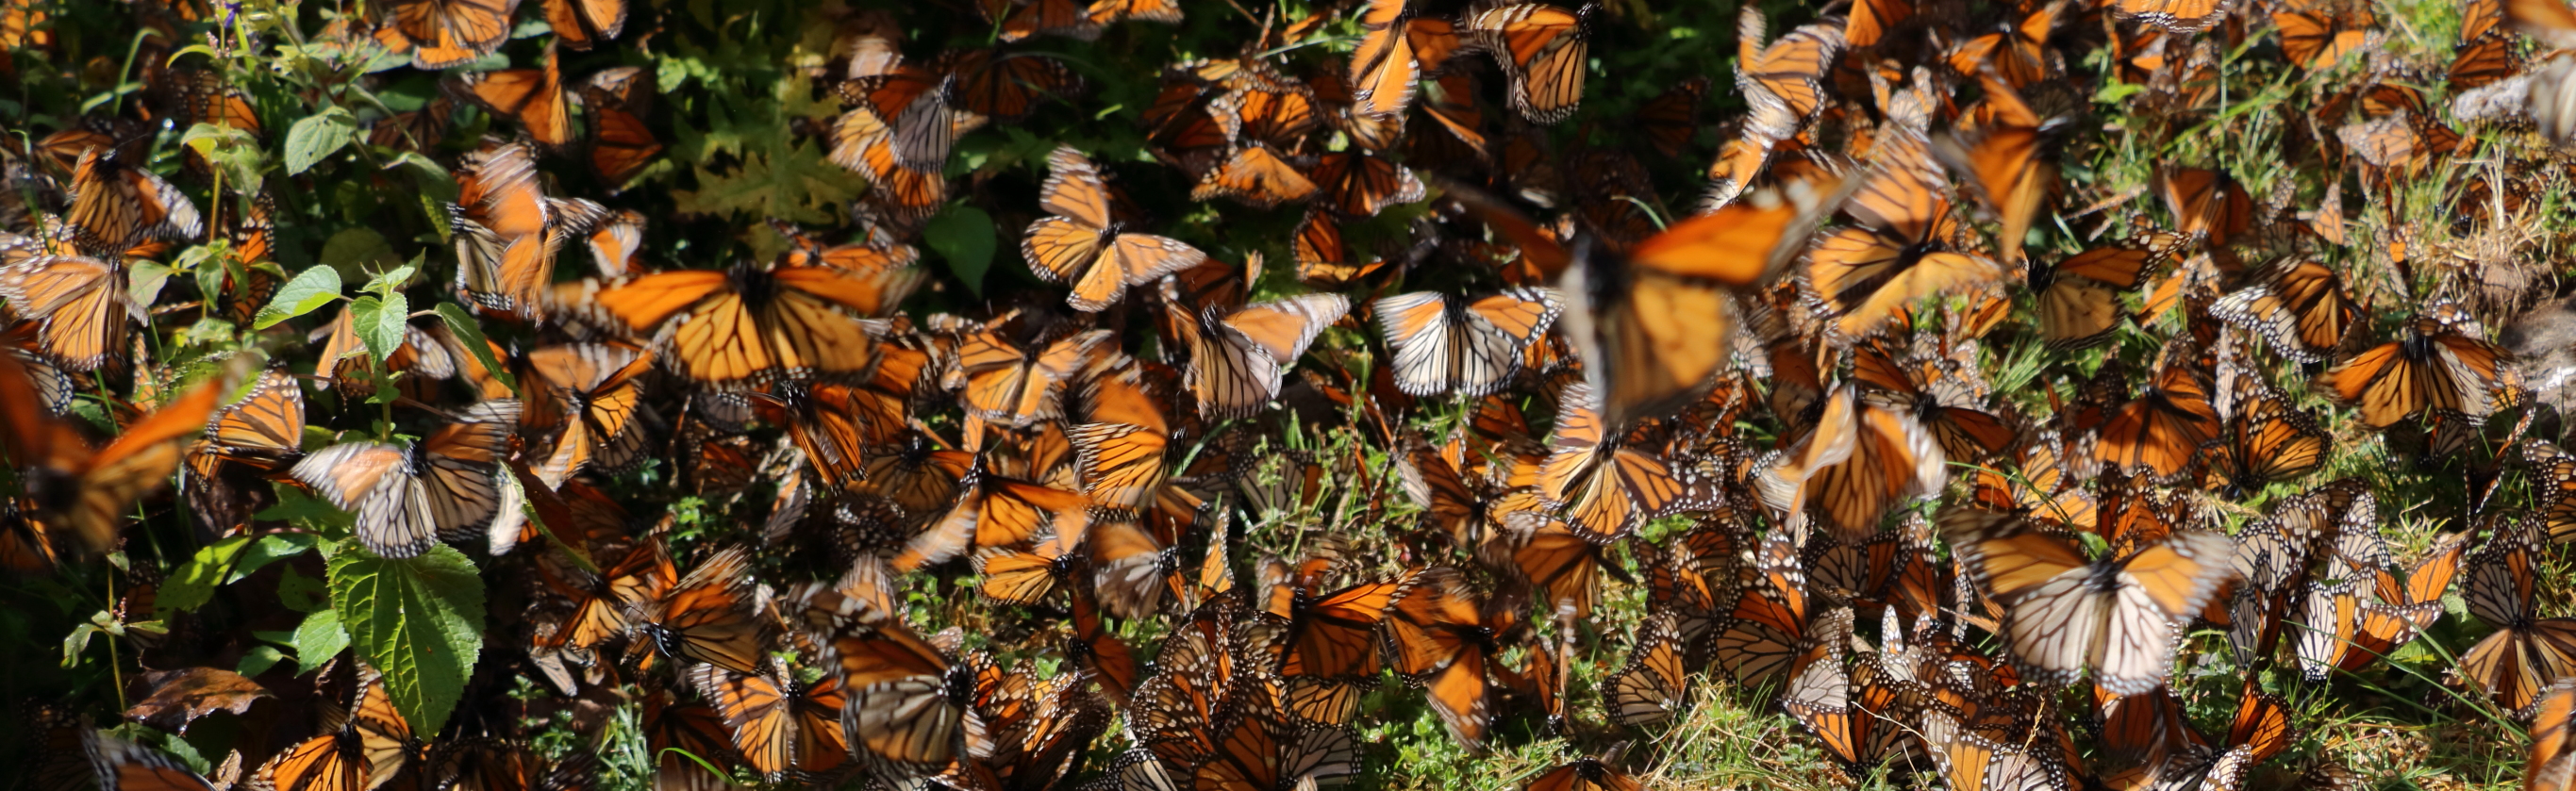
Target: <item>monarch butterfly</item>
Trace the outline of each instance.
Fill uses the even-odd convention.
[[[1095,0],[1085,10],[1094,24],[1107,25],[1123,19],[1131,19],[1178,25],[1183,19],[1183,11],[1177,0]]]
[[[549,43],[542,67],[533,69],[509,69],[478,73],[455,78],[463,97],[498,115],[518,121],[531,139],[544,146],[561,147],[572,142],[570,109],[561,81],[555,47]]]
[[[1866,0],[1852,5],[1844,30],[1844,37],[1852,48],[1866,48],[1875,46],[1888,35],[1895,31],[1914,15],[1914,4],[1909,0]]]
[[[974,454],[942,447],[921,434],[908,432],[899,439],[861,455],[865,481],[850,484],[850,490],[861,494],[881,496],[893,501],[913,520],[924,520],[945,512],[961,482],[974,465]]]
[[[1196,398],[1200,414],[1208,420],[1249,416],[1278,395],[1283,376],[1323,329],[1339,321],[1349,308],[1347,297],[1323,292],[1242,306],[1210,305],[1196,308],[1196,321],[1180,321],[1175,324],[1190,358],[1186,384]],[[1189,310],[1190,306],[1174,304],[1170,309]]]
[[[1810,283],[1839,318],[1837,326],[1844,334],[1864,336],[1892,320],[1904,306],[1921,299],[1966,290],[2000,278],[2001,270],[1991,259],[1956,249],[1961,233],[1949,204],[1919,170],[1908,167],[1882,167],[1862,179],[1863,184],[1844,210],[1859,224],[1839,229],[1822,239],[1809,254],[1806,272]]]
[[[2033,219],[2054,198],[2060,186],[2057,145],[2073,119],[2066,115],[2041,116],[2012,86],[1992,70],[1982,70],[1979,77],[1986,94],[1987,125],[1968,135],[1933,137],[1931,151],[1952,170],[1967,177],[1964,182],[1998,220],[2001,227],[1996,237],[2004,264],[2023,259],[2022,246]]]
[[[774,779],[793,773],[822,773],[836,768],[849,757],[839,721],[845,698],[838,677],[829,673],[811,684],[799,682],[790,669],[776,662],[767,674],[738,674],[711,664],[689,668],[684,678],[709,701],[730,731],[748,766]]]
[[[1042,529],[1024,543],[985,547],[976,552],[973,559],[979,574],[984,576],[979,590],[987,598],[998,602],[1025,606],[1045,604],[1074,582],[1081,551],[1087,544],[1088,524],[1082,522],[1061,533]]]
[[[593,280],[559,286],[549,295],[558,310],[635,333],[654,333],[668,360],[694,381],[721,388],[738,387],[758,380],[858,372],[869,367],[876,344],[866,327],[850,315],[875,316],[892,310],[923,278],[917,269],[904,267],[863,274],[831,267],[782,267],[765,271],[739,263],[727,271],[693,270],[663,272],[607,281]]]
[[[1542,601],[1569,611],[1577,618],[1588,617],[1600,593],[1602,574],[1617,572],[1604,559],[1602,548],[1563,520],[1549,516],[1542,492],[1536,487],[1523,487],[1500,494],[1488,512],[1497,515],[1502,530],[1494,531],[1500,547],[1509,552],[1510,569],[1543,595]]]
[[[780,382],[754,397],[758,409],[766,418],[785,424],[789,438],[824,482],[836,488],[859,485],[868,477],[864,465],[872,456],[870,449],[897,440],[904,428],[899,407],[891,407],[865,388],[830,382],[801,383]]]
[[[1634,121],[1651,146],[1666,157],[1681,157],[1688,149],[1699,132],[1698,109],[1709,88],[1709,79],[1703,75],[1679,82],[1648,101],[1637,110]]]
[[[2013,656],[2031,676],[2046,683],[2068,683],[2092,669],[2098,684],[2118,695],[2139,694],[2162,684],[2171,661],[2175,620],[2193,617],[2232,573],[2233,542],[2223,535],[2187,530],[2121,557],[2087,561],[2075,546],[2036,527],[2024,515],[1955,506],[1944,509],[1935,520],[1966,568],[1988,595],[2009,611],[2007,634]]]
[[[2458,674],[2482,689],[2516,718],[2530,714],[2549,685],[2576,671],[2576,656],[2567,648],[2576,637],[2576,620],[2536,617],[2534,589],[2539,582],[2537,525],[2526,519],[2508,519],[2497,526],[2485,547],[2465,559],[2467,575],[2462,593],[2472,614],[2498,629],[2461,655]]]
[[[1195,769],[1192,787],[1209,791],[1262,791],[1276,789],[1338,787],[1361,769],[1356,739],[1345,727],[1293,724],[1264,712],[1239,711],[1231,713],[1215,730],[1216,748],[1213,757]]]
[[[1829,754],[1851,771],[1877,764],[1900,749],[1886,719],[1900,721],[1913,715],[1897,698],[1904,695],[1926,696],[1929,690],[1907,687],[1912,679],[1892,680],[1879,655],[1865,654],[1847,671],[1843,647],[1852,639],[1853,612],[1848,608],[1837,608],[1820,614],[1814,627],[1815,635],[1800,657],[1781,696],[1782,705],[1803,727],[1823,741]]]
[[[204,439],[193,451],[190,468],[198,474],[212,478],[212,461],[227,460],[269,472],[288,465],[300,456],[305,413],[304,396],[296,377],[279,368],[263,371],[242,398],[213,411]]]
[[[1808,230],[1842,201],[1847,183],[1815,179],[1757,191],[1722,209],[1681,222],[1631,248],[1624,257],[1596,248],[1590,240],[1577,240],[1578,256],[1541,233],[1537,225],[1507,206],[1459,189],[1450,190],[1551,275],[1560,275],[1554,290],[1568,301],[1560,326],[1579,352],[1606,426],[1623,429],[1639,418],[1669,412],[1704,395],[1730,351],[1734,322],[1731,292],[1770,282],[1803,248]]]
[[[508,37],[518,0],[398,0],[388,4],[390,25],[377,28],[376,37],[395,53],[410,52],[414,69],[441,70],[466,64],[494,52]]]
[[[1874,343],[1854,350],[1853,380],[1879,392],[1863,396],[1875,405],[1899,415],[1910,415],[1931,431],[1948,460],[1970,461],[2005,451],[2017,438],[2017,432],[2000,417],[1985,411],[1976,403],[1982,387],[1971,368],[1952,358],[1912,358],[1900,362],[1892,351]]]
[[[1124,224],[1113,216],[1110,196],[1097,168],[1082,153],[1070,147],[1058,147],[1049,157],[1050,176],[1041,191],[1041,206],[1051,214],[1031,223],[1022,241],[1022,254],[1039,278],[1073,287],[1066,303],[1083,312],[1098,312],[1117,302],[1127,289],[1205,262],[1205,255],[1191,246],[1166,237],[1120,231]]]
[[[111,356],[123,354],[130,323],[144,320],[144,309],[128,294],[124,266],[99,259],[66,255],[39,255],[0,268],[0,293],[14,313],[35,321],[35,348],[64,367],[80,371],[95,370],[106,364]]]
[[[1114,340],[1109,330],[1089,330],[1041,344],[1031,342],[1025,350],[1015,346],[999,332],[990,330],[964,336],[957,350],[957,365],[967,384],[961,398],[968,412],[998,425],[1023,428],[1062,417],[1062,396],[1069,380],[1101,352],[1103,344]]]
[[[1607,679],[1606,704],[1611,721],[1622,726],[1641,727],[1678,719],[1688,701],[1689,670],[1685,658],[1686,647],[1669,613],[1653,613],[1637,627],[1628,663]]]
[[[549,588],[573,602],[573,610],[553,632],[536,641],[537,647],[552,649],[569,648],[586,650],[624,634],[630,625],[629,611],[649,606],[670,590],[680,577],[660,540],[648,540],[637,543],[596,575],[570,565],[551,562],[552,556],[537,565],[542,579]]]
[[[1379,667],[1378,628],[1391,606],[1417,584],[1417,572],[1408,572],[1400,578],[1365,582],[1338,590],[1323,590],[1324,575],[1336,562],[1330,550],[1306,559],[1283,580],[1269,588],[1262,612],[1281,628],[1278,673],[1283,677],[1309,677],[1326,680],[1351,680],[1375,674]]]
[[[1809,629],[1808,588],[1801,559],[1787,532],[1775,531],[1763,537],[1754,550],[1751,564],[1736,567],[1736,598],[1709,645],[1716,664],[1743,684],[1758,684],[1788,672],[1802,653]]]
[[[1648,520],[1676,511],[1695,495],[1659,456],[1642,449],[1629,447],[1614,427],[1604,422],[1589,383],[1578,382],[1568,386],[1560,397],[1560,411],[1551,450],[1537,477],[1545,499],[1564,508],[1565,521],[1582,536],[1603,544],[1624,536]]]
[[[1454,300],[1438,292],[1416,292],[1380,298],[1373,305],[1386,344],[1392,352],[1396,386],[1408,394],[1425,397],[1447,392],[1473,397],[1485,396],[1508,384],[1512,375],[1520,369],[1527,349],[1542,338],[1561,310],[1555,299],[1541,290],[1520,288],[1472,301]]]
[[[665,148],[640,116],[634,111],[618,106],[593,90],[585,90],[586,105],[590,108],[592,128],[590,159],[594,170],[606,184],[622,187],[640,175]],[[618,276],[603,270],[602,275]]]
[[[2241,497],[2258,491],[2271,482],[2294,480],[2322,466],[2329,450],[2328,436],[2311,414],[2290,404],[2286,396],[2267,384],[2261,384],[2252,396],[2238,408],[2206,452],[2212,474],[2230,497]]]
[[[1634,778],[1605,766],[1599,759],[1585,757],[1551,770],[1530,783],[1526,791],[1638,791],[1643,788]]]
[[[2358,407],[2363,425],[2381,430],[2420,412],[2456,412],[2477,420],[2495,411],[2508,352],[2483,339],[2476,322],[2457,304],[2443,300],[2410,321],[2405,337],[2368,350],[2325,371],[2313,382],[2317,391],[2341,404]]]
[[[701,662],[742,674],[760,673],[769,634],[755,581],[749,574],[749,554],[744,547],[727,547],[707,557],[678,580],[662,596],[642,608],[635,619],[638,630],[655,651],[668,659]]]
[[[908,772],[934,771],[965,754],[969,733],[966,711],[976,689],[972,665],[952,662],[945,653],[915,635],[898,614],[884,611],[865,598],[846,597],[820,585],[810,585],[794,595],[805,624],[822,645],[827,664],[837,676],[847,698],[842,711],[843,734],[854,755]]]
[[[1317,126],[1316,98],[1307,86],[1272,74],[1265,68],[1247,69],[1236,87],[1208,102],[1207,111],[1229,143],[1257,144],[1291,149]]]
[[[2286,750],[2296,739],[2285,702],[2274,696],[2260,692],[2249,680],[2224,741],[2216,744],[2188,744],[2181,755],[2170,757],[2164,765],[2155,767],[2154,788],[2240,788],[2251,769]]]
[[[391,781],[419,751],[409,724],[397,710],[380,674],[373,667],[359,664],[351,707],[326,732],[281,751],[257,769],[250,780],[255,786],[288,791],[364,791]]]
[[[1294,233],[1292,253],[1295,257],[1297,276],[1300,282],[1319,290],[1337,290],[1387,270],[1389,261],[1376,257],[1364,262],[1344,242],[1339,222],[1332,214],[1321,208],[1309,208]]]
[[[2576,681],[2562,680],[2554,683],[2536,706],[2531,728],[2532,747],[2526,765],[2525,788],[2534,791],[2565,791],[2576,784],[2576,764],[2570,761],[2569,726],[2572,714],[2576,714]]]
[[[1362,12],[1359,20],[1365,35],[1352,53],[1348,67],[1348,81],[1352,116],[1365,118],[1399,119],[1414,97],[1418,80],[1426,69],[1414,48],[1410,29],[1416,21],[1409,0],[1371,0]],[[1427,65],[1434,71],[1442,64],[1436,62]]]
[[[1515,112],[1535,124],[1553,124],[1569,118],[1582,99],[1588,59],[1589,22],[1599,5],[1589,2],[1574,11],[1539,3],[1504,4],[1474,12],[1462,20],[1460,36],[1462,47],[1490,52],[1509,81],[1509,101]]]
[[[558,42],[577,50],[590,50],[605,41],[617,39],[628,16],[627,0],[545,0],[545,15]]]
[[[2137,474],[2169,479],[2182,473],[2202,447],[2219,437],[2221,424],[2207,397],[2207,389],[2180,346],[2169,346],[2146,389],[2121,407],[2102,424],[2096,443],[2096,456],[2102,463]]]
[[[947,188],[942,166],[957,136],[986,120],[950,110],[947,97],[949,83],[914,71],[900,71],[844,83],[839,90],[850,109],[835,121],[830,160],[870,181],[869,199],[902,217],[925,217],[946,199]]]
[[[1323,155],[1308,176],[1323,192],[1319,206],[1349,217],[1370,217],[1390,205],[1418,202],[1424,199],[1426,192],[1424,185],[1412,171],[1387,159],[1358,151],[1346,151]]]
[[[2166,167],[2156,171],[2151,185],[2174,219],[2174,228],[2178,233],[2205,239],[2211,248],[2224,248],[2232,240],[2247,233],[2253,224],[2255,206],[2240,182],[2223,170],[2185,167]]]
[[[606,217],[604,208],[585,200],[560,200],[544,195],[538,184],[533,151],[520,144],[508,144],[467,154],[458,170],[459,202],[450,212],[456,228],[457,284],[482,309],[512,316],[533,315],[539,291],[552,283],[556,249],[562,240],[585,232]]]
[[[1452,737],[1471,752],[1481,750],[1492,718],[1486,672],[1500,650],[1497,640],[1517,623],[1509,608],[1496,606],[1505,601],[1483,602],[1464,586],[1463,577],[1453,568],[1439,565],[1417,574],[1412,589],[1396,600],[1387,619],[1392,661],[1397,673],[1419,680],[1434,711],[1439,714]]]
[[[1996,740],[1982,731],[1968,727],[1952,714],[1932,708],[1921,716],[1920,730],[1937,767],[1941,769],[1951,788],[1984,791],[2061,791],[2072,787],[2064,762],[2046,750]]]
[[[588,239],[588,245],[592,253],[597,273],[603,277],[618,278],[639,272],[645,220],[641,214],[630,210],[621,210],[598,224]]]
[[[1933,431],[1927,430],[1910,411],[1893,410],[1858,398],[1853,388],[1841,387],[1829,396],[1813,429],[1791,446],[1785,457],[1762,473],[1761,494],[1766,505],[1787,514],[1790,525],[1803,525],[1810,507],[1820,511],[1839,539],[1860,541],[1875,533],[1886,511],[1907,499],[1939,491],[1946,480],[1944,452]]]
[[[2162,28],[2170,33],[2185,34],[2196,33],[2216,25],[2233,11],[2234,0],[2120,0],[2116,10],[2121,18],[2132,19]]]
[[[539,392],[539,407],[527,422],[534,428],[562,427],[555,450],[536,470],[549,489],[560,487],[564,479],[587,467],[619,471],[638,461],[644,453],[643,434],[634,424],[644,393],[639,379],[650,371],[652,356],[640,349],[622,344],[562,344],[536,349],[527,355],[528,364],[544,387]]]
[[[2326,68],[2338,63],[2344,56],[2365,46],[2374,38],[2375,17],[2366,6],[2354,7],[2317,0],[2281,4],[2270,16],[2280,31],[2282,52],[2293,62],[2310,69]]]
[[[2447,88],[2454,94],[2489,85],[2522,73],[2522,60],[2516,55],[2516,39],[2505,32],[2506,15],[2503,0],[2472,0],[2462,4],[2460,32],[2454,59],[2447,72]]]
[[[1235,147],[1221,163],[1206,172],[1191,193],[1192,201],[1205,201],[1220,197],[1231,199],[1251,207],[1265,209],[1284,203],[1307,200],[1320,188],[1303,173],[1265,145],[1248,144]]]
[[[117,739],[88,728],[81,728],[80,741],[88,762],[94,768],[99,787],[111,791],[216,791],[214,784],[171,756]]]
[[[897,571],[908,572],[956,558],[975,548],[1024,543],[1050,531],[1058,535],[1078,533],[1086,523],[1088,500],[1078,493],[1056,489],[1039,483],[1002,477],[979,468],[968,473],[958,488],[963,490],[947,513],[928,529],[914,536],[892,561]]]
[[[1137,383],[1118,373],[1096,378],[1086,384],[1078,399],[1086,405],[1085,422],[1067,426],[1065,432],[1076,453],[1077,471],[1083,483],[1083,492],[1099,506],[1135,511],[1147,507],[1158,494],[1166,477],[1164,459],[1172,439],[1171,428],[1153,398]]]
[[[184,241],[198,238],[204,231],[203,218],[187,196],[170,183],[126,161],[116,148],[90,148],[81,152],[71,179],[72,204],[62,219],[71,228],[76,248],[88,255],[119,258],[154,240]]]
[[[1091,16],[1079,0],[980,0],[975,4],[987,21],[998,27],[997,39],[1004,42],[1018,42],[1036,35],[1056,35],[1083,41],[1095,41],[1102,32],[1102,23]]]
[[[1097,595],[1084,586],[1075,585],[1072,592],[1071,622],[1072,626],[1067,652],[1094,676],[1120,705],[1127,705],[1145,672],[1145,668],[1127,643],[1112,630],[1100,611]],[[1101,536],[1096,535],[1093,539],[1095,547]]]
[[[298,481],[314,489],[335,506],[355,513],[357,538],[373,552],[387,558],[415,557],[443,538],[463,539],[492,519],[501,500],[493,478],[495,466],[506,451],[521,414],[521,402],[504,399],[477,403],[421,442],[409,446],[360,441],[335,445],[306,456],[288,471]]]
[[[933,65],[933,71],[954,75],[955,84],[947,99],[955,109],[1000,123],[1017,122],[1033,112],[1042,98],[1069,98],[1083,90],[1085,84],[1078,74],[1058,59],[1027,53],[1003,53],[989,49],[946,51]]]
[[[2304,364],[2320,363],[2338,348],[2362,318],[2360,305],[2349,297],[2338,274],[2319,261],[2302,261],[2280,265],[2261,274],[2254,284],[2217,300],[2210,308],[2211,316],[2262,336],[2275,352]]]
[[[1797,137],[1801,129],[1819,115],[1826,101],[1824,79],[1841,55],[1846,43],[1840,30],[1828,24],[1810,24],[1795,29],[1764,45],[1767,20],[1757,8],[1748,6],[1739,11],[1737,60],[1734,80],[1750,108],[1744,124],[1745,147],[1768,150],[1772,144]]]

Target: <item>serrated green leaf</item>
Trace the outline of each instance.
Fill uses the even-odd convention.
[[[292,634],[291,646],[295,651],[299,667],[298,675],[312,672],[350,646],[351,638],[337,610],[333,608],[322,608],[311,612]]]
[[[371,355],[380,363],[388,359],[402,344],[407,337],[405,320],[409,311],[406,297],[399,293],[391,293],[381,299],[372,296],[359,298],[353,301],[349,308],[352,313],[352,322]]]
[[[978,297],[982,296],[981,285],[996,250],[996,225],[988,214],[974,207],[960,205],[933,218],[923,228],[923,241],[943,258],[952,274],[959,278]]]
[[[762,218],[775,218],[803,223],[826,223],[839,215],[840,208],[863,192],[865,183],[854,174],[829,162],[820,148],[804,140],[768,152],[748,151],[725,173],[700,166],[695,169],[700,190],[672,192],[675,208],[683,213]]]
[[[481,579],[471,561],[454,548],[442,544],[415,558],[386,559],[355,545],[344,547],[330,559],[329,573],[334,604],[356,651],[382,674],[388,694],[416,733],[438,733],[460,696],[481,649],[484,594]]]
[[[399,290],[419,271],[415,264],[406,264],[372,278],[361,290],[366,292],[393,297],[400,297]]]
[[[133,262],[129,267],[129,295],[137,305],[153,305],[173,272],[170,266],[147,260]]]
[[[284,149],[286,169],[289,175],[299,175],[348,144],[355,136],[358,126],[355,118],[345,108],[333,107],[318,114],[299,119],[289,128]]]
[[[269,304],[260,311],[253,324],[255,329],[266,329],[284,320],[308,313],[338,298],[342,288],[342,283],[338,272],[329,265],[310,267],[297,275],[280,288]]]
[[[484,369],[510,389],[514,396],[521,393],[514,377],[492,354],[491,346],[478,323],[463,306],[452,302],[442,302],[435,307],[442,320],[459,341]]]

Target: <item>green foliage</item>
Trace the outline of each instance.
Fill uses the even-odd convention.
[[[330,266],[314,266],[299,273],[280,288],[269,304],[261,309],[253,324],[254,329],[266,329],[288,319],[309,313],[339,298],[342,287],[339,273]]]
[[[472,562],[452,547],[440,545],[415,558],[385,559],[351,543],[333,550],[329,565],[332,599],[351,646],[382,674],[389,695],[416,732],[438,733],[459,699],[482,649],[485,608],[484,585]],[[303,645],[305,629],[299,628],[298,642]],[[321,630],[309,618],[306,626]]]
[[[995,252],[998,230],[989,214],[972,206],[958,206],[933,218],[923,229],[924,243],[941,256],[952,275],[962,282],[975,294],[981,295],[986,272],[989,268]]]

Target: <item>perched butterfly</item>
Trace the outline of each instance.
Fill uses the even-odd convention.
[[[170,183],[126,161],[115,148],[91,148],[81,152],[71,179],[72,204],[62,220],[71,227],[76,246],[87,255],[119,258],[154,240],[181,241],[197,239],[204,231],[204,220],[187,196]]]
[[[2222,248],[2251,229],[2254,221],[2254,203],[2240,182],[2223,170],[2182,167],[2170,167],[2157,170],[2152,187],[2173,217],[2173,228],[2184,235],[2205,239],[2212,248]],[[2160,0],[2129,0],[2133,2],[2164,2]],[[2185,0],[2189,2],[2205,2],[2209,0]]]
[[[694,381],[718,387],[739,387],[759,380],[861,372],[872,363],[876,344],[866,327],[853,316],[875,316],[891,311],[923,278],[919,271],[908,266],[861,274],[831,267],[787,267],[765,270],[739,264],[728,270],[684,270],[557,286],[550,296],[558,312],[582,315],[594,323],[653,337],[664,357]]]
[[[2313,382],[2316,390],[2341,404],[2358,407],[2363,425],[2382,430],[2418,413],[2457,413],[2480,419],[2495,411],[2508,353],[2482,338],[2475,321],[2456,303],[2441,302],[2415,317],[2407,326],[2405,337],[2370,349],[2325,371]]]
[[[2172,33],[2183,34],[2196,33],[2216,25],[2233,10],[2234,0],[2120,0],[2116,9],[2120,16],[2156,26]]]
[[[1188,388],[1196,397],[1201,415],[1210,419],[1249,416],[1278,395],[1283,376],[1324,329],[1339,321],[1350,307],[1345,296],[1328,294],[1311,294],[1242,306],[1211,305],[1196,309],[1195,321],[1181,320],[1175,324],[1189,353]],[[1190,310],[1175,302],[1169,309]]]
[[[1539,472],[1538,482],[1547,500],[1563,505],[1566,523],[1585,537],[1603,544],[1625,536],[1650,519],[1673,512],[1691,500],[1693,493],[1660,456],[1642,448],[1628,447],[1621,433],[1603,421],[1599,406],[1588,382],[1569,385],[1562,394],[1552,450]]]
[[[419,556],[442,538],[470,536],[492,518],[500,503],[494,468],[507,450],[521,414],[520,402],[505,399],[478,403],[416,445],[397,445],[366,441],[334,445],[308,455],[290,470],[292,476],[356,517],[355,534],[368,549],[386,558]]]
[[[1284,677],[1310,677],[1326,680],[1354,679],[1375,674],[1381,660],[1377,636],[1379,627],[1396,600],[1417,584],[1414,572],[1397,579],[1368,581],[1337,590],[1323,589],[1324,574],[1336,563],[1331,552],[1312,556],[1290,572],[1289,578],[1270,588],[1262,612],[1283,626],[1278,673]]]
[[[1643,786],[1632,777],[1605,766],[1600,760],[1586,757],[1553,769],[1534,780],[1527,787],[1528,791],[1639,791]]]
[[[1387,619],[1392,664],[1397,672],[1421,681],[1431,705],[1455,740],[1472,751],[1482,748],[1492,716],[1487,683],[1488,669],[1502,647],[1498,639],[1516,623],[1511,611],[1480,599],[1462,585],[1464,580],[1455,568],[1441,566],[1417,574],[1412,588],[1394,602]]]
[[[2007,636],[2013,656],[2032,677],[2064,684],[2092,670],[2098,683],[2117,694],[2138,694],[2162,685],[2172,658],[2176,620],[2194,617],[2232,574],[2233,543],[2224,535],[2187,530],[2125,556],[2087,561],[2077,547],[2036,527],[2023,515],[1952,506],[1938,516],[1939,528],[1980,585],[2008,611]]]
[[[2532,712],[2551,684],[2576,672],[2576,652],[2567,647],[2576,644],[2576,619],[2537,617],[2534,595],[2540,578],[2537,526],[2519,519],[2500,522],[2486,546],[2464,560],[2466,577],[2461,591],[2471,613],[2497,629],[2460,656],[2457,674],[2487,692],[2498,705],[2518,717]]]
[[[2232,496],[2242,496],[2257,492],[2270,483],[2294,480],[2324,465],[2331,447],[2328,436],[2312,415],[2290,403],[2286,396],[2265,383],[2229,417],[2219,436],[2205,451],[2213,477]]]
[[[1073,287],[1066,303],[1083,312],[1098,312],[1116,303],[1129,287],[1141,285],[1205,261],[1205,255],[1189,245],[1165,237],[1120,231],[1124,224],[1113,215],[1110,194],[1096,167],[1076,149],[1061,146],[1049,156],[1050,175],[1041,194],[1041,206],[1051,214],[1032,223],[1022,241],[1022,255],[1041,278]]]
[[[1464,396],[1484,396],[1504,387],[1521,367],[1527,351],[1552,325],[1560,309],[1553,297],[1537,289],[1514,289],[1470,302],[1454,299],[1438,292],[1417,292],[1380,298],[1373,307],[1388,348],[1392,350],[1396,387],[1411,395],[1428,396],[1451,392]]]
[[[2270,16],[2281,32],[2282,51],[2292,62],[2311,69],[2332,67],[2347,55],[2368,45],[2375,37],[2372,27],[2377,21],[2367,4],[2356,5],[2319,0],[2300,0],[2279,5]]]
[[[2186,238],[2176,234],[2156,232],[2122,243],[2090,249],[2047,266],[2032,258],[2028,268],[2028,285],[2035,297],[2040,334],[2048,343],[2063,348],[2077,348],[2107,341],[2123,313],[2119,292],[2135,289],[2141,280],[2170,262]]]
[[[1689,667],[1685,659],[1686,647],[1669,615],[1653,614],[1639,626],[1633,639],[1630,658],[1625,666],[1607,679],[1606,690],[1608,715],[1612,722],[1626,726],[1654,725],[1679,718],[1688,700]]]
[[[2211,316],[2261,336],[2275,352],[2304,364],[2320,363],[2335,352],[2362,318],[2361,306],[2347,295],[2340,276],[2321,262],[2301,261],[2281,264],[2262,273],[2252,285],[2223,297],[2210,307]]]
[[[1588,24],[1599,6],[1589,3],[1573,11],[1541,3],[1510,3],[1475,11],[1461,20],[1460,40],[1463,46],[1491,53],[1509,81],[1509,100],[1514,111],[1535,124],[1552,124],[1568,119],[1582,100],[1588,62]]]
[[[419,750],[407,721],[396,708],[380,674],[373,668],[360,664],[352,706],[325,724],[324,732],[275,754],[248,779],[256,787],[313,791],[365,791],[393,780]]]
[[[377,38],[395,52],[411,52],[413,68],[437,70],[461,66],[494,52],[508,37],[512,30],[511,16],[518,3],[514,0],[398,0],[387,5],[390,24],[376,29]]]
[[[827,674],[811,684],[798,681],[792,670],[774,662],[771,672],[763,674],[739,674],[711,664],[691,667],[684,678],[714,706],[748,765],[767,776],[780,777],[793,772],[816,773],[832,771],[849,758],[839,717],[845,699],[837,675]]]
[[[791,595],[804,624],[822,647],[827,669],[836,674],[846,699],[842,714],[843,730],[852,753],[867,761],[880,761],[906,772],[932,772],[965,754],[970,735],[967,711],[976,687],[971,664],[951,662],[946,653],[914,635],[898,614],[882,610],[864,597],[847,597],[816,584]]]

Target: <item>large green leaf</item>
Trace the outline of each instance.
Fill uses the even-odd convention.
[[[330,155],[337,152],[355,138],[358,127],[356,119],[345,108],[333,107],[318,114],[299,119],[289,129],[285,143],[285,165],[289,175],[301,174]]]
[[[376,360],[381,362],[389,358],[402,344],[407,336],[405,320],[409,311],[406,297],[399,293],[391,293],[380,300],[374,297],[360,297],[351,303],[352,320],[360,337]]]
[[[301,272],[281,287],[269,304],[261,309],[254,321],[254,329],[266,329],[284,320],[310,312],[338,298],[341,294],[342,282],[339,273],[329,265],[318,265]]]
[[[481,650],[484,602],[483,585],[472,562],[456,549],[442,544],[417,557],[387,560],[352,542],[341,547],[328,563],[330,586],[335,607],[357,653],[382,674],[389,695],[417,733],[438,733],[458,700]]]
[[[982,282],[996,250],[996,224],[986,212],[971,206],[958,206],[937,216],[927,223],[922,232],[923,241],[941,256],[953,274],[975,294],[981,296]]]

